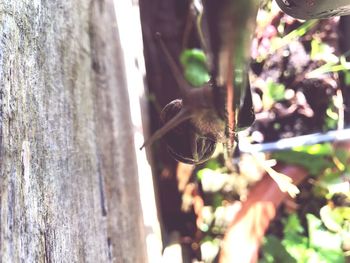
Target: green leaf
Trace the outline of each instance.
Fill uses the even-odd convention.
[[[196,173],[196,175],[198,180],[201,181],[204,176],[204,174],[210,171],[214,171],[212,169],[204,168],[200,170]]]
[[[306,215],[308,226],[309,237],[310,247],[311,247],[322,250],[327,250],[342,251],[341,248],[341,244],[342,240],[340,235],[332,233],[326,229],[323,225],[321,220],[315,216],[311,214]]]
[[[344,81],[347,86],[350,85],[350,71],[344,71],[345,76]]]
[[[213,240],[202,242],[201,241],[200,247],[202,259],[205,262],[214,262],[214,261],[217,256],[219,252],[220,246],[220,241],[217,239],[211,239]]]
[[[262,248],[262,259],[258,262],[261,263],[295,263],[297,262],[287,251],[278,238],[272,235],[269,235],[264,238],[264,240]]]
[[[280,100],[284,99],[285,95],[285,86],[282,84],[273,82],[272,80],[268,80],[266,84],[266,89],[263,95],[263,103],[265,107],[266,108],[270,108],[273,103]]]
[[[316,38],[311,41],[311,52],[310,56],[312,60],[322,60],[328,63],[336,63],[340,60],[339,59],[334,53],[334,49],[332,48],[327,44],[321,41],[320,39]]]
[[[338,123],[339,117],[338,113],[334,104],[334,102],[330,102],[326,111],[325,122],[325,128],[328,130],[334,129],[337,127]]]
[[[271,52],[269,53],[274,53],[277,49],[281,48],[287,45],[292,41],[295,40],[304,35],[317,24],[318,20],[309,20],[307,21],[306,21],[298,28],[294,30],[287,35],[277,41],[273,45],[271,48]],[[276,39],[278,38],[273,38]]]
[[[289,214],[288,218],[283,220],[284,226],[284,233],[285,235],[292,234],[302,234],[304,231],[304,229],[300,222],[300,221],[296,213],[294,213],[290,215]]]
[[[304,262],[308,257],[309,252],[308,243],[308,238],[303,235],[304,229],[300,222],[299,218],[298,218],[297,214],[291,214],[284,222],[284,237],[282,243],[285,247],[289,254],[299,262]]]
[[[213,170],[216,170],[221,168],[223,166],[215,159],[210,159],[210,160],[206,162],[205,167],[206,168]]]
[[[203,51],[198,49],[188,49],[184,51],[183,51],[181,55],[180,56],[180,61],[184,69],[184,75],[186,79],[192,86],[197,87],[201,86],[208,82],[210,78],[210,77],[206,64],[206,57]]]
[[[316,254],[318,258],[318,259],[313,262],[317,263],[345,263],[345,258],[343,252],[340,250],[319,249],[318,249],[316,249]]]
[[[188,64],[192,63],[194,61],[204,64],[206,63],[206,56],[202,50],[198,49],[186,49],[181,53],[180,60],[182,65],[185,66]]]
[[[291,241],[286,239],[282,241],[282,243],[285,247],[287,252],[299,263],[300,262],[305,262],[305,263],[309,262],[308,260],[310,252],[310,250],[307,245],[307,240],[309,240],[305,237],[304,236],[301,240],[301,243],[295,242],[296,241],[291,242]]]
[[[311,155],[328,156],[332,156],[333,152],[333,149],[331,144],[329,143],[326,143],[322,144],[308,145],[295,147],[294,146],[293,151],[299,152],[303,152]]]
[[[224,196],[221,194],[217,193],[213,195],[212,204],[213,208],[216,208],[223,205],[224,200]]]
[[[337,157],[339,161],[346,167],[348,166],[347,164],[350,158],[349,151],[341,149],[337,149],[333,152],[335,152],[336,159]]]
[[[329,198],[335,193],[347,193],[348,191],[348,185],[346,181],[344,182],[342,178],[342,172],[340,171],[336,171],[332,169],[327,168],[322,176],[317,180],[317,184],[327,190],[327,191],[330,195]]]
[[[219,191],[228,183],[231,178],[231,176],[226,173],[221,173],[221,172],[216,170],[216,171],[206,168],[202,169],[197,172],[197,179],[201,181],[203,191],[207,193],[208,192],[214,193]]]
[[[338,221],[339,222],[344,222],[342,221],[346,220],[350,221],[350,207],[335,207],[333,213],[334,211],[334,216]]]
[[[310,174],[315,175],[319,175],[322,171],[328,167],[333,167],[334,165],[332,162],[323,156],[311,154],[303,152],[289,151],[279,151],[272,154],[272,158],[286,163],[299,165],[302,166],[308,170]]]
[[[328,230],[335,232],[339,232],[341,229],[341,225],[343,221],[343,219],[341,215],[333,212],[336,212],[328,205],[324,205],[320,210],[320,216],[323,223]]]

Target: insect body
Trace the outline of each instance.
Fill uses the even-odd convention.
[[[181,123],[163,136],[167,144],[169,153],[177,160],[185,163],[196,164],[206,161],[211,157],[216,147],[216,143],[221,139],[218,138],[223,128],[221,127],[215,127],[214,122],[210,118],[211,114],[209,111],[203,110],[203,112],[194,112],[193,117]],[[161,119],[164,125],[173,121],[174,116],[179,113],[182,109],[188,107],[182,103],[184,102],[178,99],[171,102],[164,108],[161,114]],[[216,124],[220,126],[220,123]]]
[[[182,99],[174,100],[165,106],[161,113],[161,118],[163,125],[150,139],[145,142],[144,146],[150,145],[156,140],[162,137],[165,139],[169,152],[176,160],[191,164],[196,164],[201,163],[207,160],[211,157],[215,150],[217,142],[223,142],[225,139],[225,122],[218,115],[213,104],[213,87],[208,83],[199,88],[192,88],[190,84],[185,80],[175,62],[161,39],[159,34],[157,34],[158,40],[177,83],[179,88]]]

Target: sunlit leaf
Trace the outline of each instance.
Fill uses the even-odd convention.
[[[335,152],[335,156],[344,166],[348,166],[347,164],[350,159],[350,156],[349,151],[342,149],[335,149],[334,154]]]
[[[203,191],[206,192],[210,192],[212,193],[220,191],[232,178],[231,176],[225,173],[222,173],[206,168],[200,170],[197,174],[197,178],[201,181]]]
[[[341,231],[341,225],[343,221],[343,220],[342,216],[337,214],[338,213],[334,213],[329,205],[325,205],[327,206],[323,206],[320,210],[320,216],[323,223],[327,228],[329,230],[334,232],[338,232]]]
[[[331,263],[329,262],[336,263],[345,263],[345,259],[343,253],[340,249],[338,250],[324,249],[320,249],[320,248],[316,250],[317,259],[313,262],[318,263]],[[311,262],[310,260],[309,262]]]
[[[294,147],[292,151],[301,152],[307,153],[311,155],[330,156],[333,154],[333,149],[331,144],[329,143],[325,143],[323,144],[307,145]]]
[[[274,81],[269,80],[266,84],[266,89],[263,95],[263,104],[265,108],[270,108],[272,105],[274,103],[283,99],[284,99],[285,91],[285,87],[283,84],[272,82]]]
[[[316,38],[311,41],[311,54],[310,56],[312,60],[322,60],[326,62],[333,63],[337,63],[339,62],[339,58],[334,54],[334,48],[323,42],[321,42],[321,40],[317,38]]]
[[[274,43],[274,44],[271,49],[271,53],[275,52],[276,50],[285,46],[289,44],[291,41],[303,36],[311,29],[316,25],[318,21],[316,20],[309,20],[305,22],[301,25],[301,26],[289,33],[289,34],[278,40],[278,42]]]
[[[205,168],[208,168],[212,170],[216,170],[221,168],[222,166],[216,159],[212,159],[208,161],[207,161],[205,165]]]
[[[344,81],[346,85],[350,85],[350,71],[344,71],[345,76]]]
[[[292,234],[290,233],[298,234],[302,234],[304,231],[304,229],[300,222],[299,218],[298,218],[297,214],[293,213],[294,214],[289,215],[287,219],[283,220],[284,224],[284,231],[285,235]]]
[[[262,259],[258,262],[261,263],[273,263],[277,262],[292,263],[296,263],[297,261],[287,252],[286,248],[282,245],[280,240],[276,237],[272,235],[269,235],[264,238],[264,240],[262,248]]]
[[[332,233],[326,229],[323,225],[321,220],[315,216],[311,214],[307,214],[306,216],[308,225],[309,241],[311,247],[329,250],[341,251],[341,236],[337,234]]]
[[[284,222],[284,237],[282,243],[285,247],[289,254],[299,262],[303,262],[307,259],[308,251],[308,238],[303,235],[304,229],[301,224],[297,214],[291,214]]]
[[[279,151],[272,154],[272,158],[286,163],[299,165],[302,166],[308,170],[310,174],[315,175],[319,175],[324,170],[328,167],[333,167],[334,165],[331,161],[326,158],[327,156],[309,154],[304,152],[288,151]]]
[[[213,240],[208,240],[204,242],[202,242],[200,246],[201,254],[202,259],[204,263],[214,262],[214,260],[218,254],[220,246],[220,241],[217,239],[211,239]]]

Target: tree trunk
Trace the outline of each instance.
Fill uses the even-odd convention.
[[[3,262],[146,262],[146,255],[137,174],[137,170],[128,97],[126,88],[122,53],[118,37],[118,33],[112,0],[98,1],[71,0],[59,1],[8,1],[0,0],[0,146],[1,190],[0,255]]]

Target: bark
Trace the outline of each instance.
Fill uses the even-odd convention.
[[[0,192],[1,204],[0,209],[0,256],[2,262],[146,262],[142,216],[139,198],[136,163],[126,86],[113,4],[112,0],[98,1],[69,0],[63,1],[2,1],[0,3],[0,162],[1,173]]]

